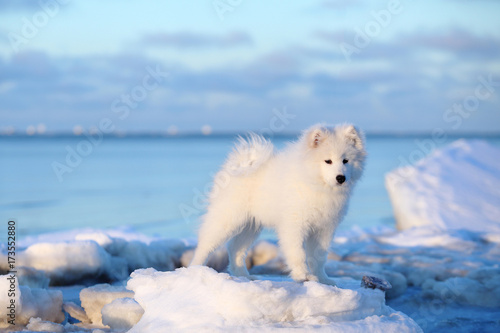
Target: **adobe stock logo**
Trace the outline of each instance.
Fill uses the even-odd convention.
[[[226,13],[230,13],[232,12],[238,7],[242,4],[243,0],[214,0],[212,3],[213,7],[217,14],[220,20],[223,21],[225,18]]]
[[[500,87],[500,81],[494,79],[491,73],[487,76],[481,75],[477,77],[478,82],[475,86],[473,93],[466,96],[459,102],[455,103],[444,111],[442,118],[447,127],[437,127],[432,130],[431,137],[423,140],[415,139],[416,149],[412,150],[407,156],[401,155],[399,157],[400,164],[393,178],[395,182],[400,182],[413,175],[414,169],[405,167],[409,165],[415,165],[418,161],[426,156],[436,149],[439,145],[444,143],[447,137],[447,132],[449,129],[456,130],[460,129],[465,120],[480,111],[481,105],[494,96],[495,91]]]
[[[390,0],[387,4],[386,9],[382,9],[378,11],[371,11],[370,16],[374,19],[367,21],[362,30],[359,26],[354,28],[355,33],[352,44],[344,42],[340,44],[340,49],[347,61],[351,63],[353,54],[359,54],[364,49],[369,46],[372,41],[377,37],[392,23],[393,17],[402,13],[404,8],[399,0]]]
[[[60,11],[62,5],[68,4],[71,0],[40,0],[38,3],[40,9],[29,18],[24,16],[21,20],[22,22],[22,26],[19,33],[11,32],[8,33],[8,37],[11,47],[15,52],[19,52],[20,48],[36,37],[42,29],[46,27],[53,18],[57,16]]]

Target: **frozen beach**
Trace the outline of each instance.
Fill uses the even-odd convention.
[[[59,242],[46,243],[45,234],[25,245],[27,249],[19,253],[19,264],[28,268],[18,270],[20,296],[17,316],[18,330],[26,325],[34,332],[42,327],[34,318],[52,322],[50,331],[71,332],[78,331],[91,332],[98,328],[105,331],[123,332],[136,325],[131,332],[155,332],[185,330],[233,331],[237,329],[272,331],[281,327],[296,327],[305,332],[312,328],[322,331],[370,331],[409,332],[428,331],[494,331],[498,329],[500,308],[500,234],[468,231],[446,231],[425,227],[403,231],[383,227],[371,230],[354,230],[340,233],[332,244],[327,273],[337,279],[338,287],[331,287],[312,282],[297,284],[286,277],[286,268],[275,243],[271,241],[261,241],[254,246],[249,261],[250,272],[258,276],[258,281],[235,278],[207,267],[177,268],[188,263],[193,246],[189,241],[152,239],[131,231],[84,230],[49,236]],[[360,281],[364,275],[381,277],[390,282],[393,288],[386,292],[361,288]],[[211,259],[210,266],[223,269],[228,260],[222,249]],[[0,298],[2,307],[1,318],[5,323],[8,297]]]
[[[232,277],[226,273],[227,255],[224,248],[213,254],[208,267],[182,268],[189,263],[196,243],[195,238],[168,238],[144,234],[131,227],[111,228],[82,228],[23,237],[17,245],[16,261],[17,277],[13,283],[16,293],[13,298],[4,293],[0,297],[0,326],[5,331],[94,332],[251,331],[274,331],[285,328],[300,332],[318,331],[323,332],[450,332],[497,332],[500,328],[500,197],[500,154],[498,149],[483,142],[461,140],[440,149],[411,167],[395,170],[387,175],[386,182],[397,220],[395,226],[354,227],[338,232],[331,245],[326,272],[337,281],[337,287],[324,286],[315,282],[296,283],[288,278],[286,266],[274,239],[260,240],[251,250],[247,263],[250,273],[259,278],[254,281]],[[362,276],[374,276],[389,281],[393,288],[386,292],[361,287]],[[8,273],[7,245],[1,242],[0,269],[5,276],[0,277],[0,290],[12,288]],[[8,325],[11,298],[16,303],[16,326]]]

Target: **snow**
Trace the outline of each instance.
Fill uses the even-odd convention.
[[[418,229],[411,229],[400,232],[389,229],[372,233],[368,232],[350,235],[347,241],[341,238],[334,241],[334,249],[341,249],[346,253],[340,263],[329,262],[329,266],[337,264],[340,268],[348,262],[356,264],[357,269],[362,269],[383,275],[384,271],[388,271],[401,274],[406,278],[408,286],[417,286],[423,288],[425,297],[431,297],[439,299],[442,295],[442,285],[438,283],[450,280],[446,285],[453,293],[461,296],[456,299],[462,303],[471,305],[490,306],[491,301],[482,293],[476,293],[473,299],[464,295],[465,288],[452,288],[454,278],[468,278],[482,288],[475,290],[488,290],[491,296],[500,299],[500,290],[498,286],[500,274],[499,268],[500,258],[500,244],[495,242],[488,242],[486,234],[463,230],[453,230],[447,231],[436,228],[423,227]],[[384,276],[391,284],[395,287],[394,279],[389,276]],[[460,280],[462,286],[466,281]]]
[[[26,286],[20,286],[15,278],[14,286],[15,296],[11,298],[14,299],[16,307],[15,312],[15,324],[26,325],[32,317],[38,317],[44,320],[59,323],[65,319],[62,309],[63,298],[61,292],[56,290],[49,290],[37,288],[30,288]],[[11,289],[10,286],[11,283],[8,279],[11,275],[0,275],[0,290],[3,290],[0,294],[0,324],[5,325],[8,319],[13,319],[8,317],[10,312],[7,307],[11,304],[11,299],[8,295],[7,291]]]
[[[126,241],[139,241],[148,244],[161,238],[148,236],[137,232],[130,228],[125,226],[120,228],[103,230],[99,229],[89,228],[73,229],[36,235],[32,235],[22,238],[18,244],[19,246],[24,247],[39,243],[55,243],[79,240],[93,240],[100,244],[105,245],[108,241],[112,242],[115,239],[122,239]]]
[[[159,272],[153,269],[144,269],[133,272],[126,287],[134,291],[136,300],[146,312],[130,332],[160,332],[205,330],[227,332],[246,330],[273,331],[279,328],[299,327],[304,333],[314,328],[331,332],[357,332],[377,329],[386,332],[421,332],[420,328],[409,317],[386,306],[383,291],[361,288],[358,281],[346,282],[344,288],[332,287],[313,282],[298,283],[290,281],[249,281],[243,278],[234,278],[224,273],[218,273],[213,269],[203,266],[177,269],[173,272]]]
[[[8,275],[0,275],[0,289],[2,292],[0,295],[0,321],[4,326],[7,325],[7,320],[14,319],[16,314],[20,312],[22,306],[20,299],[20,293],[16,292],[15,291],[19,290],[19,285],[17,279],[13,279],[9,280],[10,276]],[[16,312],[10,310],[14,307],[17,307]],[[14,294],[9,295],[13,290]],[[14,303],[13,307],[10,303]],[[12,313],[11,317],[9,315]]]
[[[50,285],[70,285],[91,279],[105,281],[122,281],[128,277],[131,272],[138,268],[151,267],[161,270],[172,270],[180,266],[180,257],[187,249],[192,248],[187,240],[175,239],[159,239],[149,238],[138,234],[134,235],[130,232],[103,231],[87,229],[79,232],[71,231],[63,233],[56,233],[51,237],[44,235],[33,237],[21,243],[26,245],[25,249],[17,252],[17,266],[21,268],[19,275],[22,283],[28,283],[32,286],[46,287],[50,280]],[[8,271],[6,252],[1,252],[0,257],[0,270]]]
[[[108,284],[100,284],[83,289],[80,293],[81,304],[92,324],[102,325],[102,316],[101,311],[104,306],[119,298],[133,297],[133,293],[125,288],[124,286],[112,286]]]
[[[47,288],[49,285],[50,279],[44,271],[38,270],[31,267],[19,267],[15,270],[17,271],[17,276],[19,280],[19,284],[22,285],[27,286],[31,288]]]
[[[64,326],[59,324],[53,323],[49,321],[44,321],[39,318],[34,317],[29,320],[29,323],[26,328],[29,330],[39,332],[45,332],[60,333],[64,332]]]
[[[500,268],[491,268],[491,267],[474,271],[468,274],[464,277],[451,277],[443,281],[438,281],[430,279],[425,281],[422,286],[424,295],[430,298],[434,298],[445,293],[450,292],[456,299],[458,303],[487,307],[500,308]]]
[[[63,305],[63,309],[67,314],[68,312],[69,316],[81,322],[86,324],[91,322],[83,308],[77,304],[73,302],[64,302]]]
[[[126,267],[126,262],[122,258],[113,257],[108,253],[94,241],[74,241],[72,242],[50,243],[40,243],[29,246],[26,250],[18,253],[18,265],[30,267],[44,271],[49,277],[52,282],[56,284],[65,284],[74,282],[80,280],[86,276],[93,277],[103,275],[110,279],[117,280],[127,278],[128,272],[123,268]]]
[[[132,328],[140,320],[144,313],[143,308],[132,298],[119,298],[114,300],[110,303],[105,305],[101,310],[102,316],[102,320],[103,324],[108,326],[114,330],[128,330]]]
[[[441,149],[437,150],[414,165],[400,168],[393,171],[386,175],[386,185],[393,207],[398,229],[407,229],[412,227],[428,225],[448,229],[467,229],[475,231],[490,231],[500,233],[500,149],[481,140],[459,140]]]
[[[28,287],[20,286],[22,309],[22,311],[18,317],[21,323],[27,321],[32,317],[39,317],[45,320],[59,323],[64,320],[64,315],[62,311],[62,294],[60,291],[35,288],[31,289]]]
[[[128,274],[111,284],[95,284],[94,279],[89,279],[89,272],[111,272],[116,269],[114,262],[119,261],[127,270],[141,264],[147,265],[155,263],[166,270],[174,265],[174,269],[188,263],[192,250],[191,244],[184,240],[148,239],[138,234],[134,238],[129,231],[128,240],[111,236],[114,231],[88,230],[84,233],[73,232],[62,242],[46,242],[51,237],[40,237],[41,243],[29,243],[27,249],[43,248],[46,254],[37,256],[48,261],[49,254],[58,257],[59,263],[47,263],[46,268],[31,261],[36,268],[21,269],[24,278],[19,277],[22,309],[18,308],[18,317],[25,326],[32,317],[64,325],[64,332],[81,331],[90,332],[99,328],[108,332],[124,332],[137,321],[132,332],[148,332],[144,325],[149,324],[155,327],[166,321],[170,328],[184,325],[182,318],[196,318],[192,325],[201,325],[205,319],[211,329],[223,331],[244,326],[261,330],[273,330],[283,326],[305,331],[312,328],[329,331],[362,329],[383,330],[402,329],[411,322],[402,312],[408,315],[426,331],[474,330],[500,326],[498,314],[500,310],[500,233],[453,229],[447,230],[434,226],[424,226],[400,231],[386,227],[367,229],[357,228],[338,233],[332,243],[325,271],[339,283],[335,289],[310,282],[299,284],[286,279],[287,268],[275,241],[259,241],[250,251],[247,264],[252,274],[257,274],[258,282],[235,279],[206,267],[164,271],[150,269],[133,273],[126,290],[125,285]],[[386,305],[382,291],[360,289],[361,278],[366,275],[382,278],[390,282],[393,287],[385,293]],[[56,272],[71,272],[72,276],[61,279],[75,283],[90,283],[89,288],[80,285],[60,286],[52,284],[47,290],[47,276],[54,277]],[[209,263],[221,271],[227,263],[227,252],[221,248]],[[0,316],[5,323],[6,295],[0,292]],[[62,249],[73,249],[74,261],[66,254],[54,254],[62,243]],[[115,251],[127,248],[141,249],[135,254],[149,259],[134,258],[132,250],[121,254]],[[344,310],[343,306],[352,308],[343,319],[334,314]],[[7,288],[6,279],[2,276],[0,280],[0,290]],[[98,262],[98,266],[87,264],[77,267],[83,263]],[[160,254],[159,249],[165,249],[168,255]],[[161,259],[170,263],[160,266]],[[64,320],[63,309],[68,319]],[[218,320],[210,322],[210,317]]]
[[[327,275],[334,276],[345,276],[353,278],[357,280],[362,280],[363,276],[371,276],[387,280],[391,285],[393,287],[386,292],[386,298],[390,299],[398,297],[405,293],[407,288],[407,279],[403,274],[389,270],[377,267],[360,265],[358,263],[334,261],[329,261],[325,268]]]

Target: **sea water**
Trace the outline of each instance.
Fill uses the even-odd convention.
[[[142,137],[106,137],[96,144],[79,144],[86,138],[65,136],[57,137],[0,137],[0,218],[6,222],[10,219],[16,219],[19,236],[77,228],[118,228],[129,227],[146,234],[167,237],[194,237],[199,226],[199,216],[204,213],[204,201],[211,186],[212,178],[224,161],[235,140],[235,135],[220,136]],[[369,136],[367,140],[368,158],[364,175],[354,191],[348,213],[340,228],[349,229],[354,226],[367,227],[377,225],[394,226],[391,204],[384,186],[384,174],[404,164],[413,163],[435,146],[439,146],[458,138],[449,138],[444,142],[437,144],[427,137]],[[70,166],[66,160],[69,151],[77,151],[79,147],[86,155],[80,159],[70,158]],[[277,137],[272,140],[279,149],[295,137]],[[500,145],[500,138],[484,138],[494,145]]]

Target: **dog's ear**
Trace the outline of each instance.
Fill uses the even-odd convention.
[[[327,134],[325,129],[323,126],[319,125],[315,125],[306,131],[304,135],[304,139],[309,147],[312,148],[317,148],[325,139]]]
[[[353,125],[346,125],[344,131],[346,137],[349,143],[350,142],[355,147],[360,150],[364,150],[364,134],[357,128]]]

